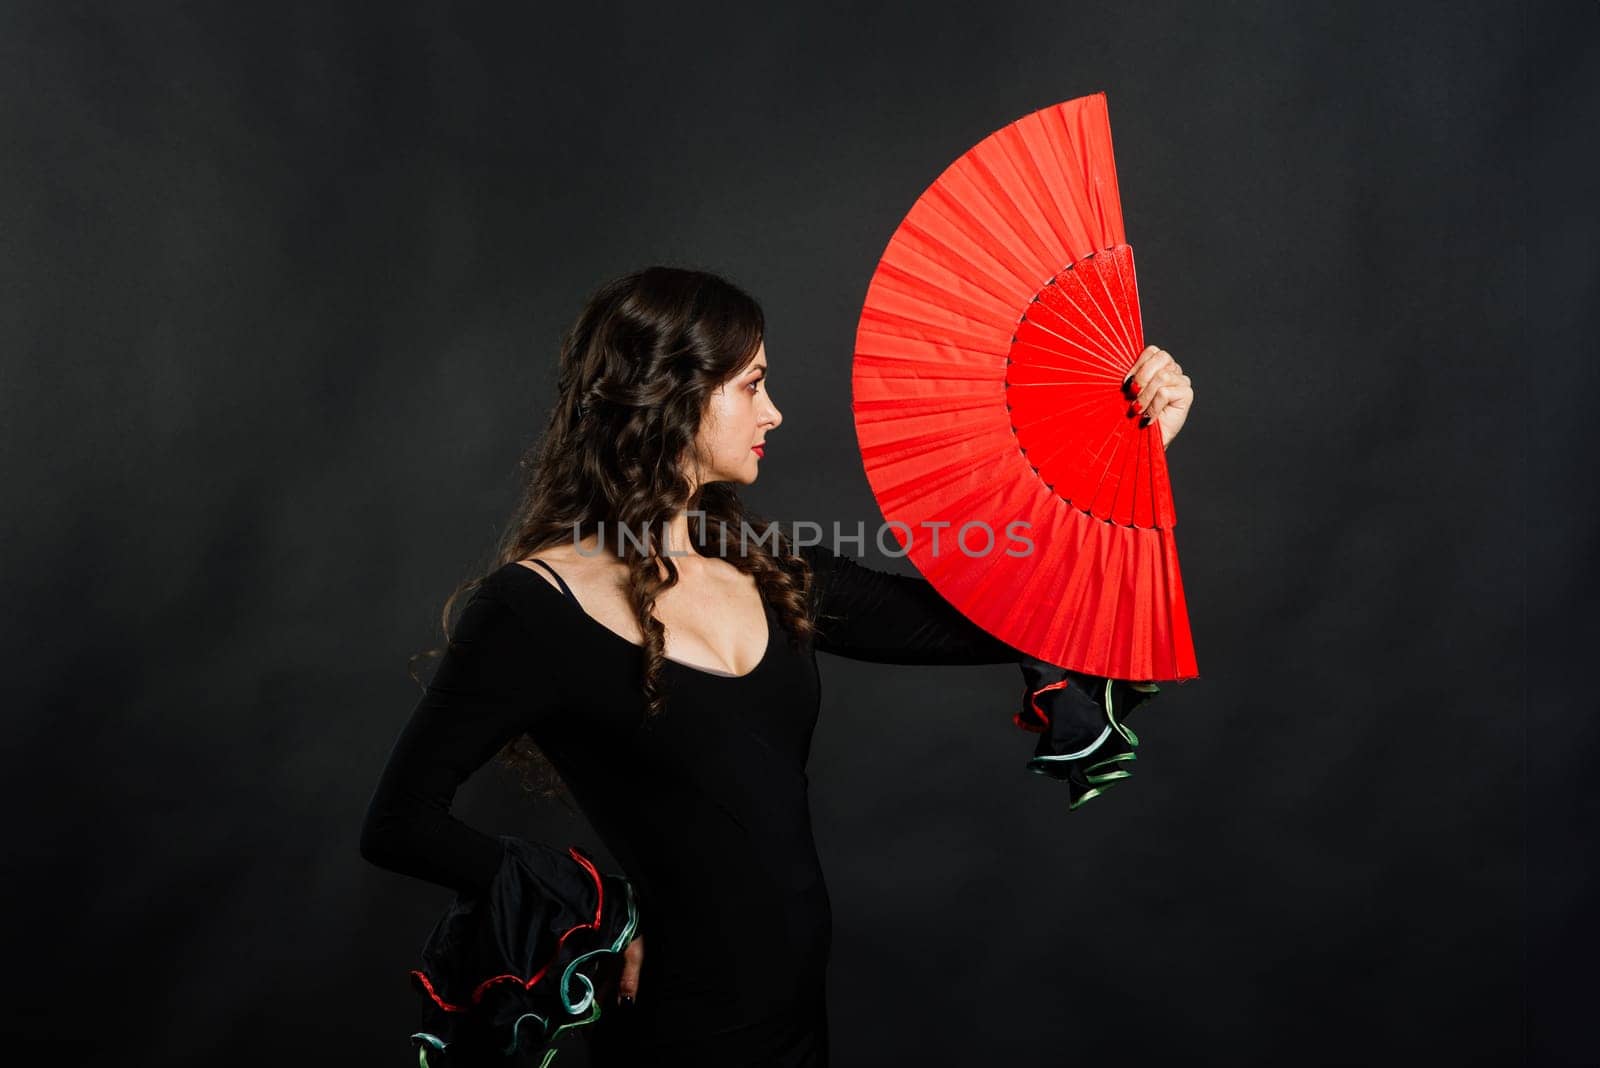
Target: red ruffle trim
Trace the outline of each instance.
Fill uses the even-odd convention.
[[[511,974],[495,976],[482,981],[472,992],[471,1001],[473,1005],[480,1003],[487,990],[492,986],[505,982],[514,982],[529,990],[542,979],[560,956],[562,947],[569,936],[580,931],[599,929],[604,909],[604,891],[601,876],[593,862],[575,846],[568,846],[568,854],[586,869],[595,882],[597,894],[597,903],[593,920],[575,925],[562,934],[549,960],[527,979]],[[436,991],[425,973],[413,969],[410,974],[417,980],[428,995],[438,1007],[447,1012],[466,1012],[470,1006],[447,1003]]]
[[[1049,691],[1068,687],[1072,684],[1067,678],[1039,688],[1030,692],[1024,711],[1014,714],[1013,719],[1014,724],[1021,729],[1035,733],[1043,733],[1049,730],[1051,725],[1049,718],[1039,706],[1037,700],[1038,696]],[[1030,711],[1034,718],[1026,717]]]

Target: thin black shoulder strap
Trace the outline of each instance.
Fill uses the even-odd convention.
[[[532,563],[537,564],[545,568],[555,579],[564,595],[575,604],[580,604],[566,583],[555,569],[545,561],[538,559],[530,559]]]

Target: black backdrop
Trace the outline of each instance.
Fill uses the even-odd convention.
[[[817,832],[837,916],[830,987],[836,1064],[1507,1063],[1588,1059],[1578,1015],[1595,991],[1561,967],[1593,940],[1589,833],[1575,816],[1596,733],[1569,677],[1593,644],[1554,615],[1592,591],[1594,488],[1579,476],[1536,498],[1529,475],[1586,474],[1582,416],[1594,393],[1594,342],[1573,328],[1595,289],[1590,130],[1597,116],[1595,7],[1463,4],[1001,4],[883,9],[619,7],[284,3],[105,5],[48,2],[0,10],[7,648],[10,913],[5,1018],[11,1050],[69,1064],[122,1049],[121,1063],[405,1063],[416,1006],[404,976],[445,892],[364,866],[355,851],[359,819],[390,741],[417,696],[403,659],[435,641],[441,598],[484,557],[513,497],[516,455],[543,423],[558,333],[600,280],[655,260],[725,271],[766,305],[774,395],[787,414],[750,503],[784,519],[877,523],[849,424],[848,375],[855,320],[879,252],[915,196],[964,149],[1023,113],[1099,89],[1108,93],[1129,237],[1138,251],[1147,332],[1194,376],[1197,406],[1171,457],[1201,675],[1146,710],[1135,779],[1068,817],[1059,787],[1022,771],[1032,740],[1008,723],[1019,681],[1010,667],[917,669],[825,662],[826,697],[811,767]],[[522,801],[505,775],[487,771],[464,790],[458,812],[491,830],[599,846],[577,814]]]

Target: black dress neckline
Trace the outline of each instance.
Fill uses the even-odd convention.
[[[547,591],[590,625],[615,641],[637,652],[643,649],[643,645],[630,640],[604,624],[584,610],[578,601],[568,593],[564,595],[533,573],[532,569],[516,561],[505,564],[501,571],[509,569],[526,574],[527,579],[533,580],[533,584]],[[704,668],[670,657],[665,657],[666,663],[705,678],[732,681],[750,679],[763,669],[771,660],[772,647],[774,643],[772,611],[771,606],[762,598],[766,633],[766,641],[760,658],[750,670],[741,675]]]

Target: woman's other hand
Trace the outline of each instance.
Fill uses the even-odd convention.
[[[637,995],[638,981],[644,953],[642,937],[635,937],[624,950],[623,965],[618,984],[618,1005],[632,1005]]]
[[[1147,346],[1133,365],[1127,387],[1133,398],[1133,410],[1142,416],[1141,426],[1153,418],[1159,423],[1164,449],[1178,433],[1187,418],[1194,394],[1190,379],[1168,352],[1155,346]]]

